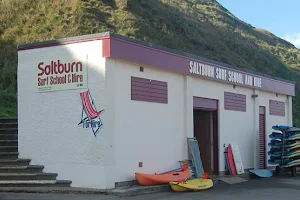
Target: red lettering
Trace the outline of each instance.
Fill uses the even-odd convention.
[[[81,62],[77,62],[76,65],[76,72],[78,72],[78,65],[80,67],[80,71],[82,71],[82,63]]]
[[[60,63],[60,60],[58,60],[58,71],[61,75],[65,70],[65,68],[66,64],[64,64]]]
[[[43,86],[47,84],[48,86],[48,79],[49,77],[45,78],[38,78],[38,86]]]
[[[57,63],[52,61],[54,63],[53,70],[54,68],[54,73],[57,74],[58,74],[57,70],[57,66],[59,65],[55,64]],[[52,74],[53,74],[53,73],[52,72]]]
[[[77,63],[73,62],[71,65],[71,71],[72,73],[74,68],[72,67]]]
[[[53,62],[52,60],[51,62],[51,74],[53,74],[55,69]]]
[[[82,62],[76,62],[68,63],[64,63],[59,60],[57,62],[53,61],[49,62],[51,63],[49,64],[44,67],[43,68],[44,62],[40,62],[38,65],[38,68],[41,72],[38,73],[38,76],[41,76],[45,74],[48,75],[56,74],[60,74],[74,72],[79,72],[83,70]]]
[[[65,65],[65,73],[69,73],[71,70],[71,66],[70,68],[71,64],[69,62],[68,65]]]
[[[44,70],[46,75],[49,75],[51,73],[51,69],[50,65],[46,65],[45,70]]]
[[[40,76],[44,74],[44,69],[40,66],[44,64],[44,62],[40,62],[38,65],[38,69],[42,71],[43,72],[38,73],[38,76]]]
[[[71,74],[69,74],[68,77],[68,83],[71,83],[72,82],[71,78]]]

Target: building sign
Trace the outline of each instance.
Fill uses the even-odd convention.
[[[218,80],[226,81],[237,84],[255,87],[260,88],[262,87],[262,80],[261,78],[246,74],[217,67],[205,64],[192,61],[190,61],[189,66],[189,71],[190,73],[199,75],[212,78]]]
[[[87,88],[87,67],[83,62],[79,61],[70,61],[65,60],[56,60],[48,62],[42,61],[36,64],[36,82],[37,92],[43,92],[63,90],[76,89],[83,88]]]

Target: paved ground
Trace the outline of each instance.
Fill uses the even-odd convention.
[[[165,199],[176,200],[195,200],[199,199],[204,200],[240,200],[238,199],[247,200],[269,200],[267,199],[278,200],[287,199],[300,200],[300,174],[297,178],[287,176],[275,177],[268,179],[253,179],[249,181],[242,183],[234,185],[217,184],[211,189],[207,191],[186,193],[182,193],[168,192],[137,196],[138,197],[127,197],[122,199],[147,200],[161,200]],[[91,195],[69,194],[20,194],[4,193],[0,193],[0,200],[97,200],[104,200],[121,199],[118,197],[107,195]]]

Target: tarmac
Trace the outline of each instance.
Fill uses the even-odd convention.
[[[98,190],[85,190],[79,191],[75,188],[68,191],[53,191],[54,187],[49,189],[44,188],[44,192],[35,193],[27,193],[31,189],[33,192],[33,188],[27,188],[27,191],[23,191],[19,190],[18,193],[13,192],[12,187],[9,193],[9,188],[0,188],[0,200],[51,200],[79,200],[83,199],[88,200],[100,200],[123,199],[146,200],[166,200],[164,199],[180,200],[184,199],[227,200],[241,199],[246,200],[265,200],[269,199],[276,200],[289,198],[295,200],[300,199],[300,177],[299,173],[296,177],[292,177],[288,174],[284,174],[277,177],[275,176],[269,178],[259,179],[257,178],[230,184],[230,183],[221,182],[217,181],[213,188],[205,191],[195,192],[190,192],[178,193],[166,188],[161,191],[155,191],[154,193],[150,193],[131,195],[120,195],[112,193],[112,191],[108,192],[101,192]]]
[[[108,190],[96,189],[83,188],[71,187],[45,187],[41,186],[37,187],[0,187],[0,192],[5,193],[3,192],[18,193],[49,193],[72,194],[95,194],[112,195],[122,197],[138,196],[139,195],[149,194],[161,192],[171,191],[171,187],[167,184],[163,185],[149,186],[143,186],[134,184],[132,185],[124,186],[113,189]],[[235,184],[247,181],[248,177],[250,176],[246,173],[242,175],[232,176],[212,176],[209,178],[213,180],[214,185],[222,183],[229,184]]]

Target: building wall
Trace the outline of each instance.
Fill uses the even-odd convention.
[[[135,179],[135,172],[150,173],[158,173],[175,168],[179,167],[179,161],[186,159],[186,133],[184,129],[184,76],[155,69],[156,68],[145,67],[144,72],[140,72],[139,65],[107,59],[107,68],[114,69],[114,84],[112,89],[114,92],[114,111],[115,115],[114,120],[114,131],[115,163],[116,167],[115,176],[115,182],[127,181]],[[138,77],[167,82],[168,92],[168,104],[131,100],[131,76]],[[139,162],[143,162],[143,167],[139,167]]]
[[[102,40],[65,45],[23,51],[19,51],[18,78],[18,107],[19,129],[19,149],[21,158],[32,158],[32,164],[45,165],[44,171],[49,172],[58,173],[58,179],[72,180],[72,187],[109,188],[115,186],[109,181],[111,177],[107,175],[113,171],[113,157],[111,128],[112,116],[110,111],[111,107],[109,99],[111,94],[106,87],[110,80],[106,79],[110,76],[105,67],[105,59],[101,57],[102,53]],[[80,61],[84,63],[88,62],[88,88],[94,101],[97,110],[105,109],[101,116],[103,126],[95,137],[91,129],[77,126],[81,119],[82,107],[80,92],[86,91],[86,89],[80,89],[59,91],[43,92],[41,93],[35,92],[36,86],[36,82],[37,66],[39,62],[49,63],[56,60],[66,61]]]
[[[273,131],[277,132],[278,131],[273,130],[271,126],[278,125],[287,125],[292,126],[292,115],[291,111],[289,111],[292,106],[289,102],[289,98],[285,95],[280,95],[279,93],[278,97],[273,93],[259,91],[258,94],[258,101],[260,106],[265,106],[266,124],[265,123],[266,129],[266,154],[271,149],[268,145],[271,139],[269,137],[269,133],[270,135]],[[281,101],[285,103],[285,116],[278,116],[270,115],[269,99],[270,100],[272,100]],[[266,155],[267,160],[269,159],[269,155]],[[267,166],[272,166],[268,164],[267,162]],[[288,119],[290,118],[291,120]]]
[[[193,91],[192,95],[194,96],[206,98],[217,99],[219,104],[218,103],[219,131],[219,171],[225,171],[225,166],[224,145],[227,146],[230,144],[235,144],[239,146],[239,148],[244,168],[248,168],[252,167],[253,159],[253,131],[254,133],[253,124],[253,102],[251,97],[252,89],[239,87],[233,88],[232,84],[223,84],[202,79],[193,78],[192,82],[190,85]],[[237,111],[224,109],[224,92],[231,92],[246,95],[246,112]],[[191,106],[190,109],[194,109]]]
[[[289,124],[288,118],[291,118],[288,105],[285,108],[286,112],[285,116],[274,116],[269,114],[269,100],[286,101],[288,96],[283,95],[279,95],[276,98],[276,94],[237,86],[234,89],[232,84],[223,84],[202,79],[192,78],[189,84],[191,88],[193,96],[216,99],[219,100],[219,171],[225,171],[225,165],[224,146],[228,146],[228,144],[234,144],[238,145],[244,168],[246,169],[258,167],[258,158],[259,120],[259,106],[265,106],[266,112],[266,148],[269,141],[268,135],[272,132],[272,126],[278,124]],[[224,109],[224,92],[231,92],[246,95],[246,112],[227,110]],[[258,94],[258,98],[252,99],[251,94]],[[192,107],[188,106],[191,114]],[[267,147],[266,153],[269,149]],[[267,160],[268,156],[266,156]]]
[[[113,68],[115,75],[114,89],[115,119],[114,139],[115,153],[115,162],[119,172],[115,174],[115,181],[118,182],[134,179],[134,172],[156,173],[179,166],[177,161],[187,159],[186,137],[193,137],[193,96],[207,98],[217,99],[219,104],[219,171],[225,171],[225,166],[224,145],[233,144],[238,145],[240,152],[244,168],[247,169],[258,166],[258,132],[259,106],[266,106],[266,132],[267,144],[272,125],[277,124],[288,124],[288,108],[286,105],[286,115],[283,117],[269,115],[269,99],[284,101],[288,98],[284,95],[277,95],[272,93],[236,86],[234,89],[232,84],[224,84],[203,79],[190,77],[164,71],[149,67],[145,67],[144,72],[140,72],[138,65],[115,60],[109,60],[106,67]],[[132,76],[168,82],[168,104],[161,104],[148,102],[136,101],[131,101],[130,77]],[[224,109],[224,92],[231,92],[246,95],[246,112],[237,111]],[[138,167],[138,162],[143,162],[143,168]],[[251,98],[252,94],[258,94],[258,98]]]

